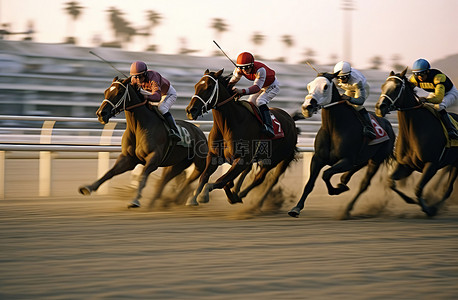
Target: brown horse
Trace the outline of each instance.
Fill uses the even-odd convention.
[[[391,73],[383,85],[381,95],[376,105],[376,111],[377,115],[383,116],[393,110],[397,110],[399,129],[398,138],[396,142],[396,159],[397,163],[394,171],[390,176],[390,187],[408,203],[420,205],[423,211],[429,216],[434,216],[437,212],[438,207],[450,196],[453,190],[453,186],[458,174],[458,147],[451,147],[447,145],[447,138],[439,118],[433,112],[420,102],[414,91],[413,86],[406,77],[407,68],[399,74]],[[440,201],[434,205],[428,206],[423,198],[423,191],[427,183],[431,180],[438,170],[444,167],[448,168],[449,175],[445,191]],[[421,172],[422,176],[415,189],[415,194],[418,201],[412,199],[397,189],[395,181],[405,178],[411,175],[415,171]],[[451,114],[455,120],[458,120],[458,115]]]
[[[234,95],[229,84],[230,76],[222,76],[223,69],[217,72],[210,72],[206,70],[204,75],[195,86],[195,94],[192,98],[186,110],[189,119],[196,119],[211,108],[213,117],[213,125],[208,138],[209,149],[205,169],[200,178],[199,184],[192,198],[188,201],[188,205],[198,205],[197,199],[201,203],[209,202],[209,191],[224,188],[230,203],[242,202],[242,198],[246,196],[249,191],[263,182],[268,172],[275,168],[273,179],[261,198],[257,207],[261,208],[264,200],[273,187],[295,157],[296,153],[297,134],[295,124],[289,114],[279,108],[272,108],[271,112],[274,117],[273,123],[280,126],[284,137],[269,139],[261,135],[262,123],[242,104],[248,102],[234,100]],[[253,181],[244,190],[239,191],[244,178],[249,172],[256,161],[260,168]],[[214,173],[218,166],[226,162],[231,164],[231,168],[221,177],[213,183],[208,183],[210,175]],[[233,181],[242,174],[235,188],[231,190],[234,185]]]
[[[157,108],[149,109],[138,90],[130,84],[130,78],[119,80],[116,76],[109,88],[104,91],[105,98],[96,113],[101,124],[106,124],[110,118],[123,111],[125,112],[127,126],[122,138],[122,151],[113,167],[98,180],[90,185],[80,186],[79,192],[88,196],[92,191],[96,191],[102,183],[117,175],[133,169],[138,164],[144,165],[136,197],[132,201],[129,207],[139,207],[142,190],[145,186],[149,174],[159,167],[165,167],[157,189],[150,203],[149,208],[153,205],[154,200],[160,197],[165,186],[168,182],[181,173],[192,164],[196,167],[184,183],[182,189],[176,197],[178,203],[186,200],[182,199],[190,190],[189,185],[199,177],[205,167],[205,161],[208,151],[207,141],[203,132],[193,124],[178,120],[177,124],[183,141],[174,145],[168,136],[168,130]]]
[[[304,188],[303,194],[295,207],[288,212],[290,216],[297,218],[304,206],[306,198],[312,191],[316,180],[322,168],[327,165],[332,166],[324,171],[322,177],[326,184],[329,195],[336,195],[349,190],[348,183],[352,175],[367,165],[366,174],[360,184],[359,190],[347,207],[345,213],[346,217],[350,217],[350,212],[358,198],[369,187],[371,180],[383,162],[387,162],[392,157],[395,134],[389,121],[383,118],[377,118],[377,122],[373,123],[380,137],[370,143],[363,135],[363,127],[357,116],[358,112],[350,105],[342,100],[336,87],[332,80],[337,74],[324,73],[318,74],[315,79],[306,86],[309,92],[302,106],[302,112],[305,118],[310,117],[321,108],[321,118],[322,124],[315,138],[315,149],[310,168],[310,177]],[[341,182],[335,188],[331,182],[331,177],[339,173],[345,173],[340,177]]]

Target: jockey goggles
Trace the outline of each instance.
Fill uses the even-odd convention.
[[[246,70],[249,69],[253,67],[253,64],[248,64],[246,65],[237,65],[237,69],[238,68],[242,70]]]
[[[350,76],[350,74],[346,74],[346,75],[337,76],[338,79],[341,80],[345,80],[349,78]]]
[[[422,70],[424,71],[414,72],[412,73],[417,77],[422,76],[420,77],[425,77],[427,74],[427,70]]]

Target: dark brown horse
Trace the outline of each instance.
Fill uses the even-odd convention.
[[[376,115],[384,116],[392,110],[397,110],[399,127],[398,138],[396,142],[396,159],[397,163],[394,171],[390,176],[390,187],[408,203],[419,204],[428,216],[434,216],[437,212],[438,207],[450,196],[453,190],[453,186],[458,174],[458,147],[448,147],[446,135],[441,124],[440,118],[420,102],[413,89],[413,85],[408,80],[406,76],[407,68],[402,73],[396,74],[392,71],[382,87],[382,93],[376,105]],[[427,183],[431,180],[438,170],[448,166],[449,175],[445,191],[440,201],[434,205],[428,206],[423,197],[423,191]],[[414,170],[422,173],[420,180],[415,188],[415,195],[418,201],[412,199],[397,189],[395,181],[408,177]],[[458,115],[451,114],[457,121]]]
[[[314,146],[315,150],[310,167],[310,178],[306,184],[302,195],[296,206],[288,212],[290,216],[297,218],[304,206],[306,199],[313,189],[316,180],[322,168],[327,165],[332,166],[324,171],[322,177],[326,184],[329,195],[337,195],[350,189],[346,186],[352,175],[365,166],[367,166],[366,174],[360,184],[359,190],[347,207],[345,213],[348,218],[355,203],[362,193],[367,190],[373,177],[382,163],[387,161],[391,158],[395,139],[395,135],[390,123],[385,118],[377,118],[377,122],[372,121],[380,137],[370,143],[363,135],[363,127],[357,116],[358,112],[350,105],[346,101],[342,101],[338,91],[332,80],[337,74],[324,73],[317,76],[307,87],[309,93],[302,106],[302,112],[305,118],[311,117],[321,107],[321,118],[322,124],[316,136]],[[341,176],[339,185],[335,188],[331,182],[331,177],[339,173],[345,173]]]
[[[190,190],[189,185],[199,177],[205,167],[205,161],[208,151],[207,141],[203,132],[193,124],[178,120],[177,124],[183,141],[174,145],[168,136],[168,129],[163,121],[162,117],[155,107],[152,111],[148,108],[139,91],[130,84],[130,78],[120,80],[116,77],[104,94],[105,98],[96,113],[100,122],[105,125],[110,118],[123,111],[125,112],[127,126],[122,138],[122,151],[113,167],[98,180],[90,185],[80,186],[79,192],[88,196],[92,191],[96,191],[102,183],[117,175],[133,169],[138,164],[144,165],[136,197],[132,201],[129,207],[139,207],[142,190],[145,186],[149,174],[159,167],[165,167],[160,182],[149,206],[152,206],[154,200],[160,197],[165,186],[168,182],[194,163],[195,169],[183,184],[182,190],[178,193],[176,202],[186,202],[183,198]]]
[[[260,200],[257,207],[261,208],[263,201],[294,158],[296,153],[297,134],[294,121],[285,111],[272,107],[271,112],[274,117],[273,123],[280,126],[284,136],[279,138],[268,139],[261,135],[262,123],[243,105],[243,101],[235,101],[231,88],[228,84],[230,76],[222,76],[223,70],[216,72],[210,72],[206,70],[204,75],[195,86],[195,94],[192,98],[186,110],[189,119],[195,119],[211,109],[213,116],[213,125],[208,138],[209,150],[206,162],[206,167],[200,178],[199,185],[192,198],[188,201],[188,205],[198,205],[197,199],[201,203],[209,202],[209,191],[224,188],[230,203],[241,202],[248,192],[263,182],[268,172],[275,168],[273,178]],[[256,161],[260,168],[253,181],[243,190],[239,192],[243,179],[250,170]],[[231,164],[231,168],[221,177],[213,183],[208,183],[210,175],[214,173],[218,166],[226,162]],[[231,190],[234,180],[242,174],[235,188]]]

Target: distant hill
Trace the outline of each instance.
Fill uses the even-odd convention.
[[[458,54],[454,54],[443,59],[431,62],[432,67],[440,70],[443,72],[451,79],[455,86],[458,86]]]

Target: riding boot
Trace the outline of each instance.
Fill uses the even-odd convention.
[[[262,119],[264,124],[263,128],[263,132],[267,137],[271,138],[275,136],[275,134],[273,128],[272,121],[269,108],[268,108],[266,104],[262,104],[264,105],[260,105],[259,107],[261,114]]]
[[[377,136],[373,127],[368,111],[364,108],[362,108],[362,109],[358,111],[360,115],[363,122],[363,134],[371,140],[376,138]]]
[[[439,111],[439,112],[442,121],[448,133],[449,139],[458,139],[458,133],[451,120],[450,121],[450,117],[448,114],[445,109],[443,109]]]
[[[170,112],[166,112],[168,113],[163,114],[164,117],[169,127],[170,127],[169,136],[172,140],[172,141],[177,142],[181,141],[181,138],[178,132],[178,129],[174,119]]]

